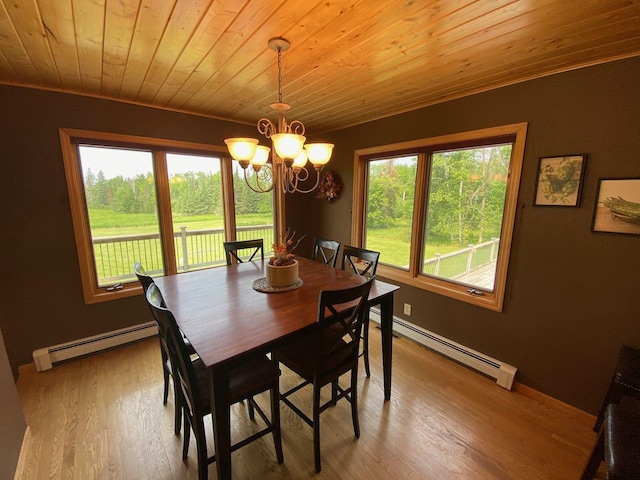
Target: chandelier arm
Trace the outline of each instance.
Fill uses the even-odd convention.
[[[244,175],[244,179],[247,186],[253,191],[257,193],[267,193],[273,189],[275,185],[276,184],[272,181],[270,186],[266,189],[263,188],[260,183],[260,178],[257,172],[255,176],[256,180],[256,187],[254,188],[249,181],[248,177],[247,176],[246,169],[243,169]]]
[[[258,122],[257,127],[259,133],[263,134],[266,138],[270,139],[272,135],[278,133],[277,127],[270,119],[262,117]]]
[[[304,135],[306,130],[304,125],[301,121],[297,120],[293,120],[287,127],[287,132],[292,133],[300,135]]]

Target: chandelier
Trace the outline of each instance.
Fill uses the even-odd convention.
[[[320,172],[331,157],[334,144],[324,143],[305,144],[305,125],[297,119],[288,124],[284,113],[291,107],[282,101],[282,52],[289,49],[291,42],[281,37],[269,39],[268,47],[277,52],[278,66],[278,102],[269,105],[277,112],[277,125],[268,118],[261,118],[257,124],[258,131],[272,141],[272,148],[258,144],[259,140],[252,138],[227,138],[225,142],[233,159],[237,160],[243,170],[245,182],[255,192],[266,193],[274,189],[278,183],[283,193],[311,193],[320,183]],[[316,173],[315,186],[305,190],[302,185],[310,176],[309,170],[305,167],[308,161],[312,164]],[[254,175],[246,175],[249,167],[253,169]]]

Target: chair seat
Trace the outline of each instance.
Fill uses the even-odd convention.
[[[253,395],[269,389],[272,384],[279,381],[280,371],[276,365],[266,357],[261,357],[230,370],[229,375],[230,386],[229,384],[230,404],[236,403]],[[209,387],[210,375],[210,371],[199,358],[193,362],[194,368],[198,378],[198,383],[202,398],[202,406],[209,410],[210,398]]]
[[[294,371],[303,378],[307,380],[312,380],[315,371],[321,379],[330,373],[334,374],[339,366],[345,372],[352,368],[349,356],[351,352],[346,342],[338,338],[339,334],[333,328],[326,328],[321,331],[322,338],[317,345],[316,333],[312,334],[273,352],[274,358],[281,362]],[[331,347],[336,353],[326,357],[320,362],[316,362],[316,357],[314,352],[316,348],[325,349]]]
[[[605,456],[607,476],[608,480],[640,479],[640,403],[636,401],[631,401],[626,403],[616,404],[610,404],[607,408],[605,431]]]

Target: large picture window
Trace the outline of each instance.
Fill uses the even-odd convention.
[[[227,157],[225,148],[208,145],[62,129],[61,137],[85,300],[88,304],[140,293],[140,288],[132,269],[134,262],[140,261],[150,275],[171,274],[226,264],[223,241],[239,239],[262,238],[267,246],[273,243],[274,231],[273,194],[255,194],[245,185],[239,165]]]
[[[356,151],[354,175],[354,220],[352,228],[352,243],[381,252],[379,275],[498,311],[502,309],[507,270],[526,131],[526,123],[506,126]]]

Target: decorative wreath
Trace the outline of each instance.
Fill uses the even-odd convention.
[[[327,171],[323,177],[318,188],[318,192],[316,195],[316,199],[323,199],[329,201],[339,198],[340,192],[342,188],[342,185],[338,174],[332,171]]]

